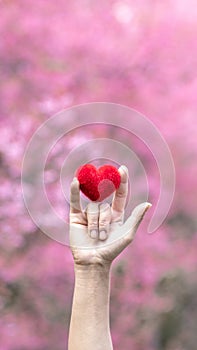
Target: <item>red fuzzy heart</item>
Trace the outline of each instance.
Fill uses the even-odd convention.
[[[120,173],[118,171],[114,166],[108,165],[104,165],[97,169],[94,165],[89,164],[85,164],[79,168],[76,172],[75,176],[77,177],[80,184],[80,189],[87,197],[93,201],[101,201],[106,198],[110,195],[119,187],[121,179]]]

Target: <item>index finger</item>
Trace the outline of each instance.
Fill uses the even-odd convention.
[[[70,213],[75,213],[73,214],[80,213],[82,212],[82,210],[80,196],[79,182],[77,178],[75,176],[71,184],[70,191]]]
[[[121,176],[121,182],[119,187],[116,191],[113,198],[112,203],[112,210],[123,214],[126,201],[128,190],[128,170],[126,166],[122,165],[118,170]]]

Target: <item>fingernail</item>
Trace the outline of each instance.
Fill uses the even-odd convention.
[[[125,165],[121,165],[119,169],[120,170],[121,169],[127,173],[128,175],[128,169]]]
[[[147,202],[146,205],[146,206],[143,210],[141,214],[142,219],[143,218],[148,210],[152,205],[152,204]]]
[[[101,240],[105,240],[107,238],[107,234],[105,230],[102,230],[101,232],[100,230],[99,237]]]
[[[90,233],[91,238],[95,238],[94,239],[97,237],[97,230],[93,229],[95,230],[91,230]]]
[[[148,202],[147,201],[147,206],[148,208],[152,207],[152,204]]]

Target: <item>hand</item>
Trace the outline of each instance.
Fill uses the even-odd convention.
[[[139,205],[135,208],[130,216],[124,224],[124,211],[128,190],[128,169],[124,166],[122,166],[118,169],[121,176],[121,182],[119,187],[114,194],[111,206],[107,203],[102,203],[90,202],[84,211],[81,206],[79,183],[76,177],[74,178],[71,184],[70,195],[70,244],[75,264],[84,265],[92,265],[96,264],[103,265],[109,264],[110,265],[114,258],[117,257],[122,250],[131,243],[135,235],[137,229],[146,212],[151,205],[152,204],[146,202]]]

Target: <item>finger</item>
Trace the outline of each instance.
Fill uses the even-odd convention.
[[[98,232],[99,214],[99,207],[98,203],[94,203],[92,202],[90,203],[89,203],[86,210],[87,212],[88,230],[88,234],[89,234],[91,238],[96,239],[98,238]]]
[[[124,238],[127,246],[132,240],[133,240],[138,227],[143,219],[146,212],[152,205],[152,204],[146,202],[136,206],[131,215],[127,220],[122,227],[122,229],[124,233]]]
[[[124,209],[126,201],[128,190],[128,170],[126,166],[122,165],[118,170],[121,176],[121,182],[119,187],[114,194],[114,196],[112,202],[112,211],[120,215],[121,214],[124,212]]]
[[[79,182],[77,178],[75,176],[71,184],[70,191],[70,213],[76,214],[77,213],[82,213],[81,203],[80,199],[80,195]]]
[[[105,240],[108,236],[109,232],[109,228],[111,220],[111,208],[109,204],[108,203],[104,203],[100,205],[99,222],[99,239],[101,240]]]

